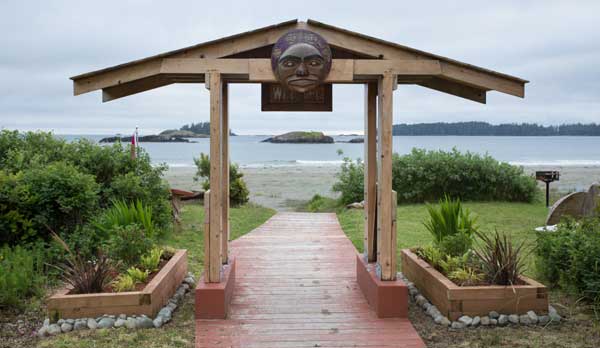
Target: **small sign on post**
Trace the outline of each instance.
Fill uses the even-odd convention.
[[[542,181],[545,182],[546,186],[546,207],[550,206],[549,205],[549,184],[554,181],[559,181],[559,171],[536,171],[536,180]]]
[[[302,93],[289,89],[278,83],[263,83],[261,90],[262,94],[261,101],[262,99],[261,111],[332,111],[332,84],[322,84],[309,91]]]

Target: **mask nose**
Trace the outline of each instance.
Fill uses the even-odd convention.
[[[308,74],[308,70],[304,62],[302,62],[298,67],[296,70],[296,75],[299,76],[307,76]]]

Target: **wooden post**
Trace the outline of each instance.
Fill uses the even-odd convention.
[[[222,238],[222,264],[228,264],[228,258],[229,226],[229,207],[230,203],[229,196],[230,189],[229,184],[229,130],[228,84],[223,82],[222,89],[222,198]]]
[[[204,238],[204,267],[205,275],[204,280],[207,281],[209,280],[210,257],[210,190],[206,190],[204,194],[203,201],[204,199],[204,234],[203,232]]]
[[[222,235],[221,231],[222,217],[222,114],[222,85],[221,76],[218,71],[210,71],[207,75],[209,79],[208,84],[210,91],[210,187],[211,193],[209,210],[210,208],[209,249],[208,282],[220,282],[220,275],[222,262],[221,253],[222,244],[221,239]]]
[[[395,244],[395,240],[392,241],[393,236],[392,229],[393,213],[392,194],[392,135],[393,113],[393,92],[395,85],[396,76],[387,70],[380,79],[378,85],[379,106],[378,129],[378,147],[379,151],[378,176],[378,192],[377,196],[378,204],[377,210],[378,230],[378,255],[377,259],[379,267],[381,280],[395,280],[396,275],[395,270],[396,256],[393,252],[392,244]]]
[[[364,248],[368,262],[375,262],[377,258],[376,229],[376,212],[377,202],[376,198],[377,168],[377,83],[369,83],[365,85],[365,103],[364,126],[364,210],[365,217]]]

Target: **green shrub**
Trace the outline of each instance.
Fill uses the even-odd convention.
[[[121,292],[134,291],[135,289],[136,283],[134,279],[129,275],[127,274],[122,274],[118,276],[111,282],[112,289],[116,292]]]
[[[416,203],[436,201],[445,196],[472,201],[507,201],[530,202],[535,200],[538,190],[534,178],[525,174],[523,168],[500,162],[488,155],[482,156],[468,152],[462,153],[455,149],[449,152],[443,151],[428,151],[420,149],[413,149],[411,153],[403,156],[394,153],[392,161],[392,187],[398,194],[398,203]],[[341,193],[341,201],[345,204],[363,201],[364,173],[364,165],[360,160],[352,161],[346,157],[338,175],[338,180],[333,187],[333,191]]]
[[[12,248],[5,246],[0,248],[0,307],[10,306],[15,307],[20,307],[27,302],[26,300],[32,296],[42,296],[44,289],[43,250],[38,248],[28,249],[18,246]]]
[[[345,157],[341,166],[340,172],[336,174],[338,181],[333,185],[332,190],[340,193],[340,200],[342,204],[348,204],[362,201],[364,197],[364,165],[360,159],[353,161],[349,158]]]
[[[109,239],[107,245],[107,251],[110,257],[114,260],[122,262],[126,267],[135,266],[139,264],[142,255],[144,255],[147,251],[152,249],[153,243],[151,239],[147,237],[145,232],[139,225],[133,224],[126,226],[115,226],[109,233]]]
[[[149,275],[149,271],[148,270],[144,270],[144,271],[138,268],[134,267],[131,267],[126,270],[126,274],[132,278],[135,283],[143,283],[147,280]]]
[[[96,227],[103,231],[107,232],[117,227],[124,227],[135,224],[142,227],[146,235],[150,238],[155,238],[155,230],[152,215],[152,210],[144,205],[138,200],[129,204],[123,201],[113,201],[113,206],[105,210],[95,224]]]
[[[536,247],[537,260],[536,264],[541,276],[547,280],[552,286],[558,286],[570,293],[583,297],[600,305],[600,217],[588,218],[578,221],[568,219],[560,224],[556,232],[538,232],[537,249]]]
[[[229,197],[231,204],[237,205],[246,204],[249,200],[249,192],[246,184],[243,179],[243,173],[240,172],[237,164],[230,163],[229,168],[229,180],[230,188]],[[204,177],[202,185],[205,190],[210,190],[210,159],[208,155],[201,153],[199,158],[194,158],[194,161],[197,167],[197,172],[194,178],[197,181]]]
[[[488,155],[483,156],[468,152],[462,153],[455,149],[451,151],[428,151],[420,149],[413,149],[411,153],[401,156],[394,154],[392,168],[393,188],[398,192],[398,202],[415,202],[434,201],[446,196],[475,201],[508,201],[531,202],[536,198],[537,190],[535,179],[525,174],[522,168],[498,161]]]
[[[427,230],[431,233],[435,245],[441,250],[443,254],[453,256],[461,256],[471,249],[473,235],[477,229],[476,222],[476,217],[472,217],[468,209],[463,209],[459,199],[453,200],[447,197],[439,201],[439,208],[428,204],[427,208],[429,215],[429,219],[423,223]]]
[[[164,250],[159,248],[153,248],[150,252],[142,256],[140,260],[140,266],[145,270],[152,272],[158,271],[158,269]]]
[[[475,254],[481,262],[481,267],[484,272],[488,282],[497,285],[515,285],[519,284],[519,276],[524,272],[524,243],[515,245],[507,235],[496,231],[491,237],[482,233],[477,233],[477,235],[483,242],[481,246],[474,250]]]

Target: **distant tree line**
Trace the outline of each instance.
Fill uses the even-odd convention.
[[[185,131],[189,131],[193,132],[197,134],[204,134],[209,135],[210,133],[210,122],[201,122],[197,123],[192,123],[188,125],[187,124],[181,127],[180,130]],[[230,135],[234,136],[237,135],[230,131]]]
[[[436,123],[398,124],[393,126],[393,135],[411,135],[415,136],[424,135],[448,135],[471,136],[600,136],[600,124],[593,123],[589,124],[565,124],[554,126],[546,126],[533,123],[527,123],[515,124],[517,123],[493,125],[486,122],[461,122],[449,123],[440,122]]]

